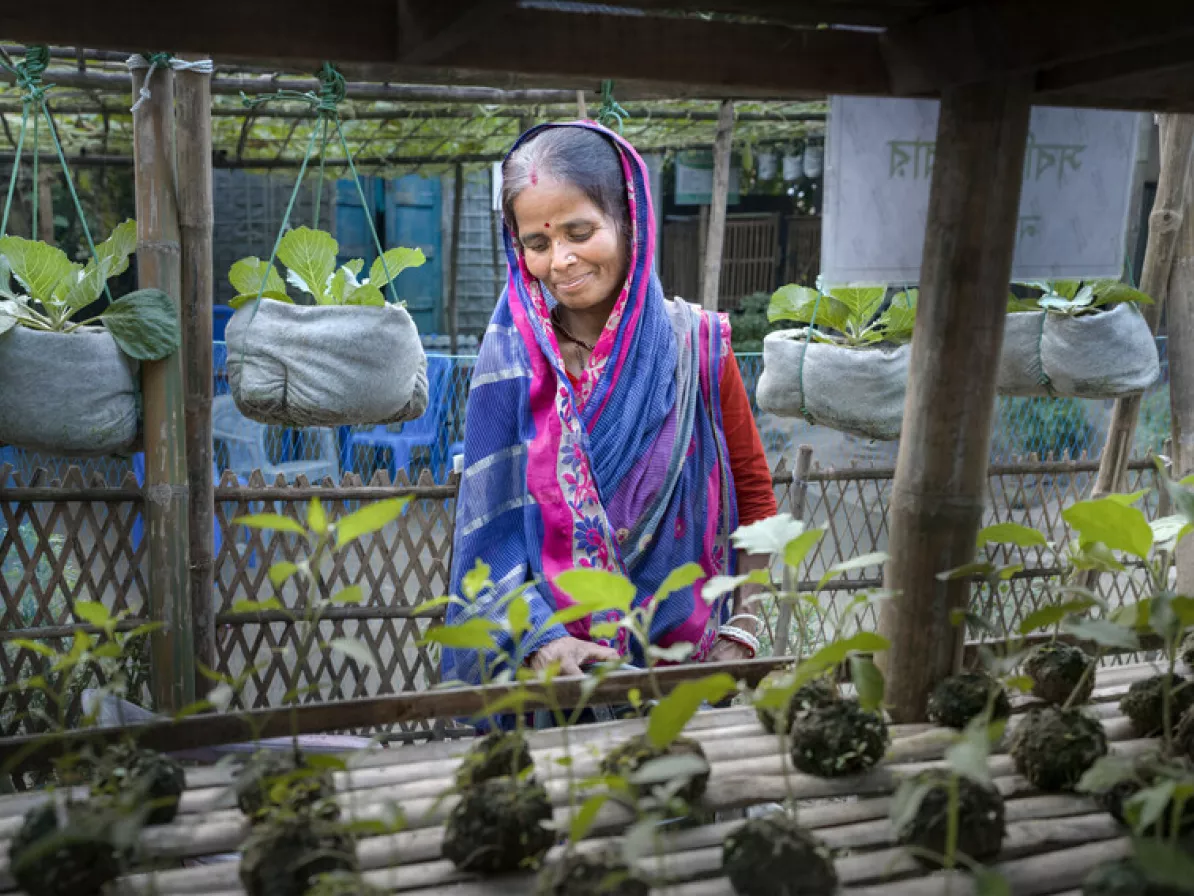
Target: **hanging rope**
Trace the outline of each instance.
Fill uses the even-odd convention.
[[[169,68],[175,71],[191,71],[203,74],[211,74],[214,70],[213,60],[186,61],[175,57],[169,52],[158,52],[147,55],[133,54],[126,61],[126,66],[130,71],[148,69],[137,99],[129,110],[135,113],[144,102],[151,98],[149,84],[155,71],[159,68]]]
[[[614,81],[608,79],[601,82],[601,103],[597,112],[596,120],[605,126],[622,134],[624,120],[630,116],[626,109],[620,105],[614,97],[613,91]]]

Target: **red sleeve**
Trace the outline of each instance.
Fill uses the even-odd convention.
[[[739,525],[746,525],[776,515],[778,511],[773,489],[770,469],[754,419],[749,400],[736,359],[731,351],[725,360],[720,388],[723,424],[738,506]]]

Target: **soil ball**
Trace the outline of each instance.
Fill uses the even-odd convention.
[[[649,896],[650,885],[627,865],[617,852],[610,850],[602,850],[592,853],[573,853],[545,867],[538,877],[536,887],[536,896]]]
[[[792,720],[805,712],[828,704],[838,699],[839,694],[835,683],[829,679],[821,678],[804,684],[794,692],[785,711],[756,706],[757,717],[766,731],[772,734],[788,730]],[[775,670],[763,678],[757,692],[762,693],[768,689],[783,685],[785,679],[789,679],[793,670]]]
[[[1094,685],[1093,668],[1089,674],[1085,671],[1094,665],[1094,660],[1079,647],[1061,642],[1053,642],[1040,648],[1025,662],[1024,671],[1033,681],[1032,694],[1041,700],[1057,705],[1064,705],[1081,682],[1081,689],[1074,697],[1074,704],[1084,703],[1090,698]]]
[[[749,820],[726,838],[723,849],[723,866],[735,892],[741,896],[830,896],[837,891],[838,879],[829,849],[787,814],[779,812]]]
[[[839,700],[826,706],[812,710],[794,722],[791,733],[791,755],[793,763],[800,771],[824,777],[835,777],[864,772],[882,759],[889,741],[887,726],[879,713],[865,710],[855,700]]]
[[[464,792],[447,820],[442,850],[444,856],[462,870],[494,873],[514,871],[537,864],[555,842],[555,833],[543,825],[552,820],[552,808],[545,789],[532,779],[501,777],[483,781]]]
[[[305,892],[304,896],[384,896],[388,892],[372,885],[365,881],[359,873],[348,871],[336,871],[319,875]]]
[[[985,862],[999,854],[1005,833],[1004,799],[994,787],[983,785],[963,776],[957,776],[958,798],[958,827],[957,850],[974,861]],[[914,816],[896,832],[900,844],[916,846],[937,856],[944,856],[946,852],[949,822],[949,797],[951,781],[955,776],[945,769],[934,769],[917,775],[917,781],[930,786]]]
[[[275,809],[298,812],[327,799],[335,790],[329,771],[311,768],[296,751],[274,751],[262,750],[253,755],[237,777],[235,789],[238,806],[245,815],[255,820]],[[334,818],[338,813],[333,803],[325,802],[321,808],[325,817]]]
[[[1194,760],[1194,708],[1185,710],[1179,719],[1174,736],[1174,745],[1177,752],[1189,759]]]
[[[991,719],[1006,719],[1010,714],[1011,707],[1007,694],[1002,685],[984,672],[965,672],[945,678],[935,688],[929,698],[927,710],[929,720],[939,725],[961,730],[966,728],[970,721],[985,712],[993,690],[995,695],[991,705]]]
[[[1185,635],[1179,649],[1179,656],[1188,669],[1194,669],[1194,630]]]
[[[604,774],[629,779],[649,762],[668,756],[697,756],[704,761],[705,755],[700,743],[684,736],[678,737],[665,749],[659,749],[643,734],[626,741],[607,754],[600,765]],[[710,775],[707,764],[705,771],[692,775],[684,786],[677,791],[676,796],[691,806],[699,802],[705,792]],[[641,788],[639,795],[643,795]]]
[[[1107,861],[1095,866],[1085,879],[1081,891],[1083,896],[1178,896],[1183,891],[1164,885],[1150,882],[1134,858],[1130,857]]]
[[[352,841],[339,823],[309,813],[279,810],[255,824],[244,845],[239,873],[241,881],[249,896],[303,896],[318,876],[337,871],[357,871],[357,862]]]
[[[1100,723],[1086,715],[1079,709],[1063,709],[1051,706],[1029,710],[1014,734],[1010,751],[1017,770],[1035,786],[1046,791],[1071,790],[1097,759],[1107,753],[1106,736]]]
[[[110,796],[134,806],[150,806],[145,821],[148,825],[166,824],[173,820],[177,813],[179,801],[185,788],[185,775],[181,763],[156,751],[142,749],[129,745],[119,745],[106,750],[95,767],[90,786],[93,796]]]
[[[1163,725],[1163,693],[1167,688],[1170,693],[1170,723],[1175,726],[1185,711],[1194,705],[1194,683],[1182,676],[1174,675],[1171,686],[1168,672],[1132,684],[1118,706],[1129,719],[1133,733],[1138,737],[1150,737],[1160,735]]]
[[[493,731],[474,743],[464,757],[456,773],[456,785],[461,791],[477,783],[491,778],[515,775],[534,766],[528,744],[520,732]]]
[[[10,871],[19,888],[32,896],[76,896],[99,893],[104,885],[118,877],[131,856],[131,850],[119,848],[112,835],[119,820],[111,809],[94,803],[73,804],[65,809],[65,822],[60,828],[57,808],[51,801],[29,810],[9,847]]]

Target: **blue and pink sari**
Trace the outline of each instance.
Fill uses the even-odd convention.
[[[509,229],[504,233],[509,276],[482,343],[472,378],[466,416],[463,472],[459,490],[451,580],[452,594],[462,595],[462,579],[480,559],[490,567],[493,584],[466,606],[451,605],[446,613],[449,625],[480,616],[501,623],[507,610],[500,599],[525,582],[532,633],[521,646],[521,657],[566,634],[614,647],[632,662],[641,664],[640,646],[622,630],[614,642],[590,638],[591,625],[616,620],[616,611],[536,632],[554,612],[573,601],[551,583],[559,573],[583,566],[627,575],[637,588],[636,607],[650,601],[670,571],[689,562],[699,563],[705,575],[692,586],[669,597],[655,615],[650,640],[662,648],[682,641],[695,645],[692,661],[705,659],[728,609],[722,600],[709,604],[700,595],[707,578],[734,572],[729,536],[738,523],[719,400],[722,366],[729,353],[729,321],[679,300],[666,301],[654,269],[655,225],[645,164],[628,142],[593,122],[538,126],[522,136],[516,147],[546,127],[585,127],[603,134],[618,149],[624,173],[632,229],[627,280],[576,388],[570,383],[549,317],[555,301],[530,274]],[[500,664],[474,650],[444,649],[442,680],[478,684]],[[501,649],[513,653],[508,637]]]

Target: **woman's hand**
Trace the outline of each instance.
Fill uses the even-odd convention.
[[[726,662],[750,659],[752,654],[749,648],[739,642],[724,638],[719,638],[715,643],[706,658],[705,662]]]
[[[559,662],[559,675],[582,675],[582,665],[592,664],[617,659],[620,655],[611,648],[598,645],[569,636],[549,642],[529,657],[529,663],[532,669],[543,671],[553,663]]]

